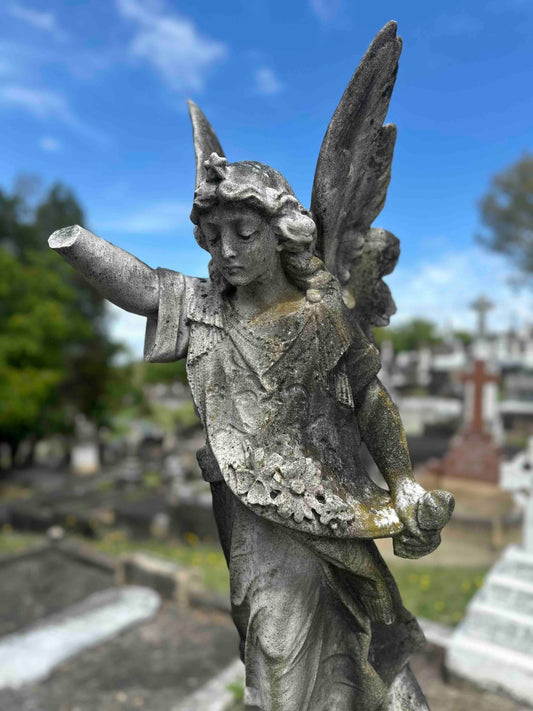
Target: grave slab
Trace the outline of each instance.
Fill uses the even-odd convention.
[[[14,633],[44,617],[57,613],[64,608],[75,604],[92,594],[114,585],[114,572],[96,564],[91,564],[64,553],[62,549],[51,547],[13,556],[0,561],[0,636]]]
[[[161,604],[161,598],[154,590],[137,586],[113,588],[95,593],[76,605],[68,607],[57,614],[44,619],[23,631],[0,639],[0,688],[17,688],[46,678],[55,667],[88,647],[95,646],[110,639],[128,627],[153,617]]]
[[[157,615],[152,619],[130,628],[99,646],[89,648],[59,666],[46,680],[16,689],[0,689],[0,710],[5,711],[113,711],[169,711],[215,677],[233,661],[238,650],[238,637],[229,615],[206,609],[192,608],[185,610],[171,602],[164,602]],[[201,705],[194,711],[203,711]]]

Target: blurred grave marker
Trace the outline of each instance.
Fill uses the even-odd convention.
[[[533,435],[529,439],[527,449],[515,456],[512,461],[502,465],[501,487],[514,494],[515,499],[523,510],[523,528],[522,547],[529,555],[533,556]]]
[[[71,452],[71,463],[73,472],[77,475],[84,476],[96,473],[100,468],[100,462],[98,442],[98,435],[96,426],[86,418],[83,414],[79,413],[75,419],[75,442]]]
[[[533,705],[533,436],[529,441],[528,448],[502,467],[502,487],[522,497],[524,504],[523,546],[509,546],[487,576],[483,586],[471,601],[464,619],[454,632],[447,651],[446,666],[452,672],[491,690],[502,690],[521,701]]]

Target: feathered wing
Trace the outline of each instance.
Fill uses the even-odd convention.
[[[338,277],[344,288],[346,301],[360,325],[369,334],[373,325],[385,326],[396,309],[389,290],[381,278],[393,270],[399,255],[399,240],[387,230],[371,228],[371,224],[383,208],[390,179],[392,160],[397,128],[392,124],[383,125],[395,82],[402,43],[396,32],[396,22],[389,22],[374,38],[346,89],[332,118],[322,144],[317,164],[312,195],[311,209],[318,226],[318,252],[329,270]]]
[[[205,180],[207,172],[204,163],[214,151],[221,157],[225,156],[218,139],[213,129],[204,114],[195,103],[190,100],[188,102],[191,121],[193,129],[193,138],[196,162],[196,188]]]

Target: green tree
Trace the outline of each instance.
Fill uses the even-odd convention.
[[[520,275],[524,277],[533,275],[533,154],[525,153],[515,164],[493,177],[489,189],[479,204],[481,221],[485,231],[478,237],[482,244],[494,251],[508,256]]]
[[[104,300],[56,255],[47,247],[47,238],[53,229],[84,221],[83,212],[73,193],[63,185],[56,183],[36,206],[32,208],[22,190],[11,194],[0,191],[0,271],[4,275],[0,285],[0,441],[8,442],[14,454],[22,439],[36,440],[51,433],[72,431],[74,414],[81,412],[98,424],[105,424],[113,407],[115,395],[120,392],[111,365],[112,358],[120,348],[110,341],[107,333]]]
[[[393,344],[395,352],[416,350],[420,347],[430,345],[443,341],[437,334],[435,324],[430,321],[423,319],[414,319],[394,328],[379,328],[373,329],[377,344],[381,344],[384,340],[391,340]]]

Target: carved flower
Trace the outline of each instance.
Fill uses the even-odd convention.
[[[334,530],[345,527],[354,517],[354,513],[346,503],[339,497],[326,490],[323,499],[319,504],[319,507],[316,509],[320,516],[320,523],[327,525]]]
[[[248,447],[241,455],[240,462],[233,460],[229,466],[234,476],[236,494],[245,498],[249,505],[264,507],[273,506],[282,519],[292,519],[297,523],[301,523],[305,520],[311,521],[318,517],[321,524],[335,530],[346,526],[354,517],[353,510],[323,482],[321,465],[311,458],[302,456],[296,458],[287,453],[287,448],[281,446],[284,456],[278,452],[266,454],[264,449]]]

